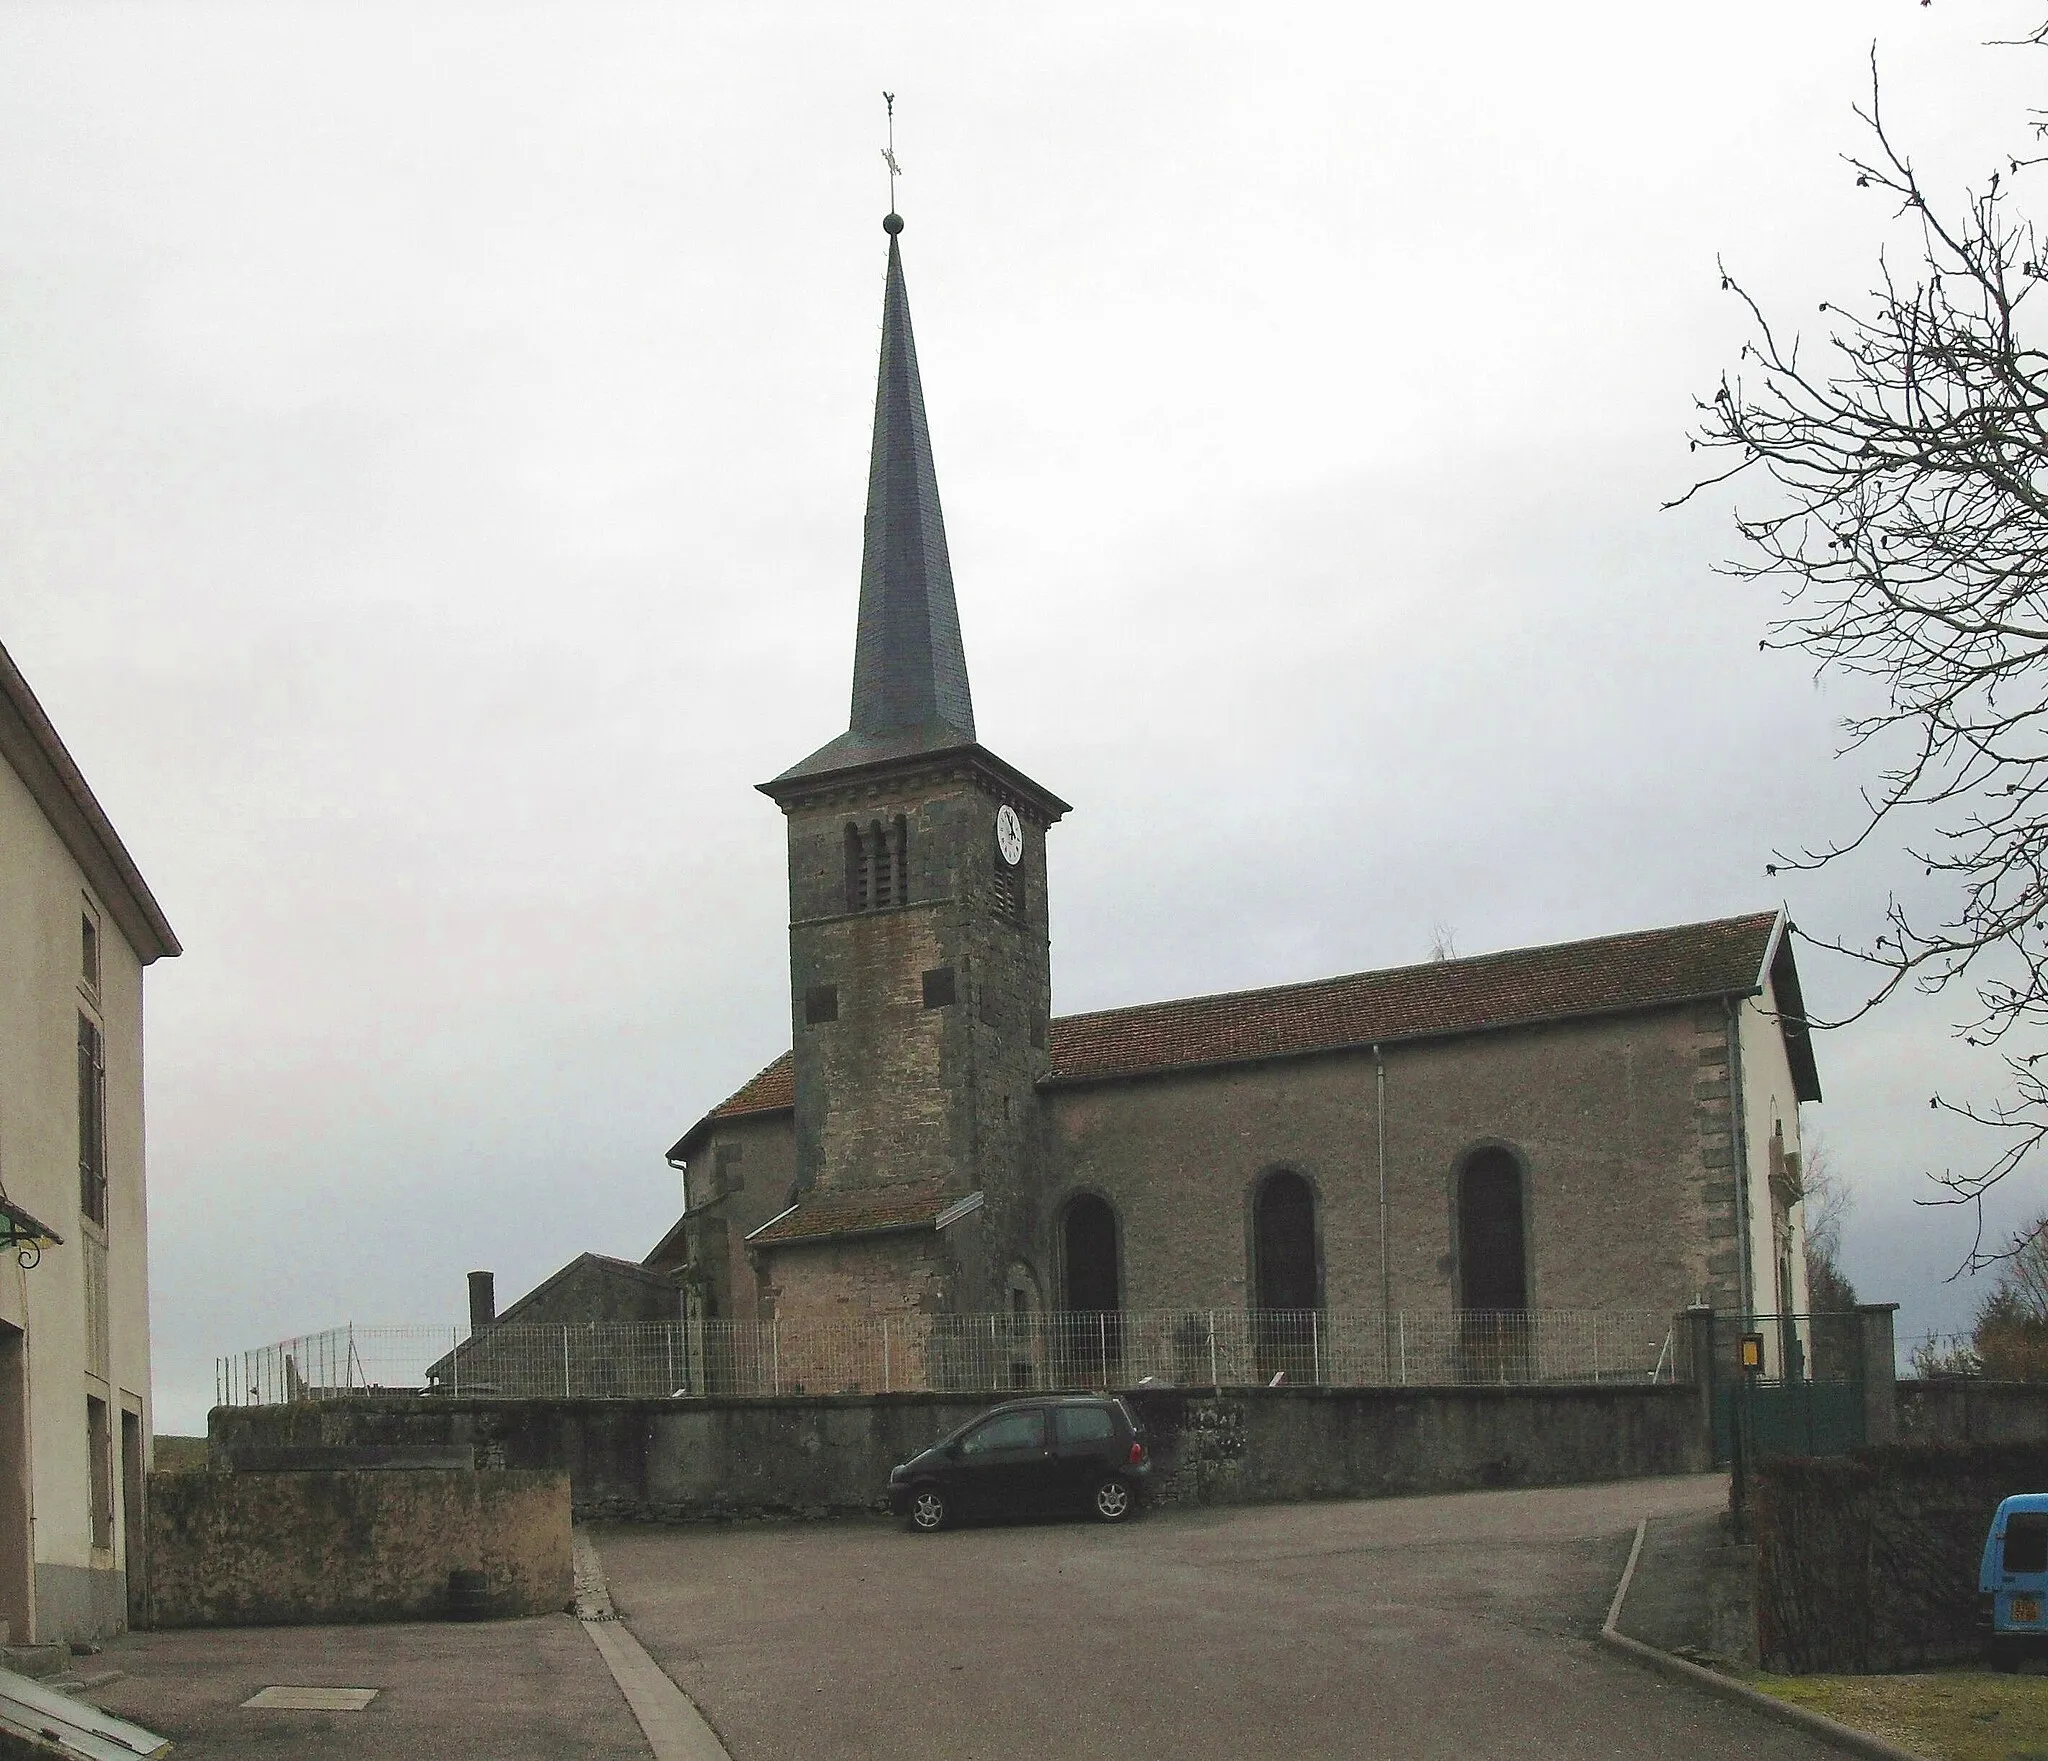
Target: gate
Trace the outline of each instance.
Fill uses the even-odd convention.
[[[1757,1316],[1746,1324],[1738,1316],[1715,1315],[1712,1361],[1715,1463],[1722,1466],[1787,1455],[1807,1456],[1846,1453],[1866,1441],[1858,1317],[1851,1313],[1788,1316]],[[1762,1334],[1764,1345],[1761,1371],[1741,1368],[1740,1346],[1743,1333]]]

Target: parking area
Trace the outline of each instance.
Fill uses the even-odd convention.
[[[560,1614],[503,1622],[202,1630],[128,1634],[112,1644],[91,1665],[120,1670],[123,1678],[87,1695],[96,1704],[174,1740],[176,1755],[233,1761],[285,1755],[329,1761],[647,1761],[648,1745],[604,1662],[575,1617]],[[369,1688],[378,1692],[361,1710],[306,1710],[242,1705],[261,1690],[276,1687]]]
[[[614,1598],[638,1639],[705,1712],[736,1761],[815,1761],[816,1757],[1009,1758],[1021,1753],[1084,1758],[1419,1757],[1815,1758],[1835,1751],[1760,1715],[1641,1670],[1593,1642],[1640,1516],[1705,1511],[1726,1500],[1726,1480],[1716,1477],[1603,1486],[1245,1509],[1160,1511],[1121,1529],[1065,1520],[950,1530],[927,1538],[881,1522],[594,1530]]]

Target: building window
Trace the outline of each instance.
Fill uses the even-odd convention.
[[[923,1002],[925,1008],[934,1009],[952,1005],[956,1001],[954,969],[949,966],[925,971],[922,976]]]
[[[86,1217],[104,1228],[107,1220],[107,1166],[104,1039],[101,1030],[89,1017],[80,1014],[78,1038],[78,1099],[80,1210]]]
[[[837,987],[831,983],[809,986],[805,994],[805,1019],[807,1026],[835,1022],[838,1017],[839,1001]]]
[[[81,978],[88,990],[97,994],[101,980],[100,933],[97,921],[89,911],[81,913]]]
[[[744,1175],[740,1168],[743,1146],[739,1144],[719,1145],[714,1154],[713,1181],[713,1196],[721,1198],[744,1191]]]
[[[1503,1148],[1486,1148],[1473,1153],[1460,1170],[1457,1196],[1460,1308],[1467,1311],[1518,1312],[1528,1309],[1522,1178],[1516,1158]]]
[[[1267,1176],[1256,1191],[1252,1220],[1256,1322],[1254,1336],[1257,1370],[1262,1381],[1284,1373],[1290,1382],[1321,1381],[1323,1361],[1315,1192],[1300,1174],[1282,1169]]]
[[[1257,1305],[1260,1310],[1298,1312],[1320,1307],[1316,1236],[1315,1194],[1307,1180],[1297,1173],[1283,1170],[1270,1175],[1261,1185],[1254,1211]]]
[[[899,814],[889,821],[872,820],[866,828],[849,822],[844,831],[846,909],[852,913],[908,903],[907,818]]]
[[[1065,1309],[1080,1314],[1114,1311],[1120,1306],[1120,1267],[1115,1214],[1105,1199],[1086,1193],[1075,1196],[1064,1209],[1062,1236]]]
[[[89,1394],[86,1399],[91,1484],[89,1488],[91,1543],[95,1548],[112,1548],[114,1531],[114,1491],[112,1437],[108,1404]]]

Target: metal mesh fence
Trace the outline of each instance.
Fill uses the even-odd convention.
[[[1054,1387],[1241,1386],[1275,1382],[1324,1386],[1450,1385],[1674,1380],[1675,1366],[1670,1318],[1648,1311],[1360,1313],[1217,1310],[1096,1314],[909,1316],[832,1322],[754,1321],[541,1325],[502,1322],[467,1337],[453,1328],[345,1326],[217,1359],[217,1403],[234,1406],[383,1392],[510,1398],[648,1398],[893,1392],[1004,1392]]]

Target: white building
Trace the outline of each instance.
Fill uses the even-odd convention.
[[[106,1635],[128,1625],[130,1558],[139,1558],[143,1489],[152,1444],[143,1101],[143,967],[182,950],[143,878],[10,656],[0,647],[0,1192],[0,1348],[0,1621],[17,1644]]]

